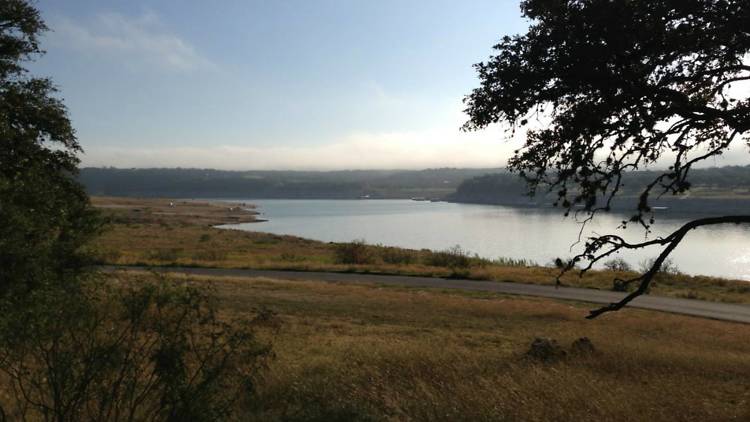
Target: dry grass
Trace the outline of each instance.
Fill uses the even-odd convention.
[[[185,200],[158,198],[91,197],[93,206],[106,210],[115,223],[130,224],[134,223],[166,225],[188,225],[211,226],[220,224],[256,222],[256,212],[250,210],[255,206],[238,203],[210,202],[198,200]]]
[[[172,200],[176,205],[169,208],[170,199],[148,200],[113,198],[94,198],[94,203],[111,216],[112,225],[92,246],[102,263],[126,265],[172,265],[229,268],[284,269],[312,271],[334,271],[451,277],[539,284],[553,284],[559,270],[537,266],[525,266],[523,262],[495,262],[474,258],[467,258],[467,266],[449,264],[455,259],[442,259],[442,253],[366,245],[361,263],[342,262],[340,245],[287,236],[212,228],[213,224],[237,222],[236,218],[254,219],[253,214],[234,205]],[[666,296],[738,303],[750,303],[750,282],[698,276],[664,275],[652,287],[651,294]],[[611,289],[614,277],[624,278],[632,274],[608,271],[591,271],[582,278],[571,272],[562,281],[565,285],[598,289]]]
[[[547,421],[746,420],[750,417],[750,342],[750,326],[630,309],[592,321],[585,320],[586,306],[548,300],[512,298],[497,295],[265,279],[189,278],[194,282],[213,287],[225,313],[247,315],[259,309],[270,309],[277,314],[265,335],[272,339],[276,356],[259,386],[258,406],[244,410],[246,420],[509,420]],[[528,360],[522,356],[535,336],[553,337],[566,346],[581,335],[591,338],[598,351],[592,356],[570,356],[560,363],[546,364]]]

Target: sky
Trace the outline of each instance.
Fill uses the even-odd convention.
[[[517,0],[223,0],[218,2],[175,0],[145,1],[41,0],[36,3],[51,30],[42,41],[47,54],[29,66],[36,75],[51,77],[60,89],[84,150],[82,166],[149,167],[191,167],[233,169],[328,169],[466,167],[494,167],[502,165],[517,145],[502,141],[507,136],[499,127],[468,134],[458,130],[464,121],[462,98],[479,83],[471,65],[487,58],[502,35],[524,32],[528,24],[521,16]]]

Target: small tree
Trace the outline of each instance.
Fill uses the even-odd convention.
[[[654,220],[650,204],[654,196],[685,193],[690,187],[688,176],[695,163],[722,154],[732,143],[747,142],[750,129],[750,100],[747,87],[750,80],[750,65],[745,61],[750,51],[750,2],[743,0],[523,0],[520,8],[531,24],[526,34],[503,38],[488,61],[475,65],[482,85],[465,98],[469,120],[463,128],[474,131],[498,122],[510,124],[515,131],[536,117],[548,122],[526,132],[526,142],[509,161],[509,167],[527,180],[532,192],[543,186],[558,194],[557,204],[569,210],[578,205],[587,213],[587,222],[599,212],[611,210],[612,199],[620,193],[629,172],[667,161],[672,163],[639,191],[631,217],[622,224],[637,223],[648,229]],[[582,272],[619,251],[659,246],[661,250],[648,271],[625,282],[639,285],[636,290],[617,303],[592,311],[588,318],[619,309],[644,292],[669,255],[692,229],[708,225],[750,223],[750,215],[733,215],[692,220],[665,237],[633,244],[614,234],[590,238],[573,262],[585,261]]]

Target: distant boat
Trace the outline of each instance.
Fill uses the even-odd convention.
[[[424,197],[412,197],[411,200],[416,201],[428,201],[428,199]]]

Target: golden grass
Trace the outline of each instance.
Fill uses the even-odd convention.
[[[115,223],[137,223],[167,225],[165,224],[174,224],[208,226],[232,223],[243,223],[256,221],[256,212],[249,210],[255,207],[246,204],[202,201],[203,200],[185,200],[158,198],[91,197],[91,201],[94,206],[105,210]]]
[[[235,204],[217,204],[208,202],[161,199],[95,198],[92,202],[102,209],[112,222],[102,236],[93,243],[92,248],[102,263],[125,265],[175,265],[226,268],[280,269],[310,271],[334,271],[451,277],[539,284],[554,284],[558,269],[534,266],[503,265],[472,258],[470,267],[460,269],[428,265],[432,252],[368,246],[374,259],[367,264],[343,264],[336,261],[336,245],[289,236],[215,228],[211,225],[255,219],[252,212],[244,211]],[[661,277],[652,287],[651,294],[736,303],[750,303],[750,282],[720,279],[710,277],[677,275]],[[592,271],[581,277],[574,273],[567,274],[562,280],[565,285],[598,289],[610,289],[614,278],[634,275],[605,271]],[[405,263],[388,263],[401,256],[411,257]]]
[[[261,308],[276,311],[279,323],[261,334],[272,340],[276,356],[259,386],[257,405],[244,411],[246,420],[490,420],[559,421],[748,420],[750,416],[750,342],[750,326],[630,309],[592,321],[585,320],[587,305],[486,294],[263,279],[174,277],[213,287],[225,314],[248,315]],[[592,357],[570,356],[561,362],[548,364],[531,361],[522,356],[535,336],[553,337],[567,347],[576,338],[588,336],[598,350]]]

